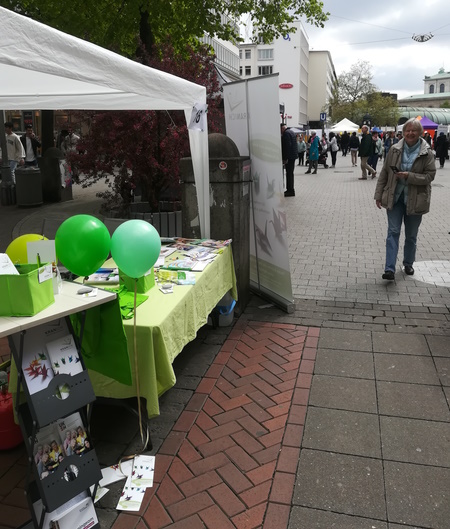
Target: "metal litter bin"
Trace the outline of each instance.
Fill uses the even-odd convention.
[[[17,167],[15,171],[16,185],[16,202],[17,206],[35,206],[42,205],[43,203],[42,182],[40,169],[37,167]]]

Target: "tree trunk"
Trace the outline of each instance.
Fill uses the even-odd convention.
[[[139,9],[140,13],[139,33],[140,41],[140,45],[136,50],[136,57],[143,57],[142,46],[150,57],[151,56],[155,42],[154,36],[149,21],[149,15],[148,11],[142,8],[142,5]]]

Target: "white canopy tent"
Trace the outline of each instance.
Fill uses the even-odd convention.
[[[191,118],[192,110],[195,104],[206,104],[206,88],[164,72],[144,66],[98,46],[64,33],[0,7],[0,109],[7,110],[28,110],[32,109],[47,110],[63,109],[106,110],[183,110],[188,124]],[[200,224],[202,236],[208,238],[210,233],[208,152],[207,126],[206,121],[203,130],[188,130],[197,192]]]
[[[339,122],[332,127],[330,128],[330,132],[346,132],[344,131],[351,132],[357,131],[359,130],[359,126],[346,118],[345,118]]]

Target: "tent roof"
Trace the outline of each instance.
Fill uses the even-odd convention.
[[[0,7],[0,25],[2,29],[0,40],[0,108],[5,110],[22,109],[49,109],[140,110],[191,110],[195,102],[206,102],[206,91],[204,87],[169,74],[140,64],[88,42],[69,35]]]
[[[359,126],[346,118],[345,118],[339,122],[329,129],[334,132],[355,131],[359,130]]]
[[[57,109],[114,110],[183,110],[188,124],[195,104],[206,105],[206,88],[175,76],[140,64],[88,42],[69,35],[0,7],[0,110],[53,110]],[[189,130],[189,135],[199,210],[199,220],[202,237],[209,238],[210,226],[207,122],[201,130]]]
[[[420,117],[419,115],[418,119],[420,120],[421,125],[425,128],[437,128],[438,126],[438,124],[437,124],[427,117],[426,116]]]

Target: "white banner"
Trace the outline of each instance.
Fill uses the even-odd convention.
[[[289,263],[286,214],[284,208],[284,192],[281,147],[280,121],[278,97],[278,75],[260,77],[223,85],[225,108],[225,118],[227,134],[237,145],[241,155],[249,155],[251,159],[252,185],[252,209],[250,215],[251,228],[250,259],[250,279],[253,286],[291,313],[294,309]]]

